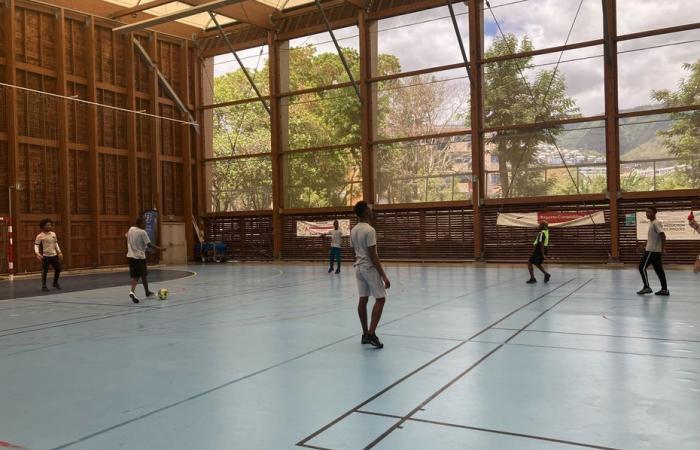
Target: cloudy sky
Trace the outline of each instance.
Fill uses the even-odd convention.
[[[489,48],[495,37],[500,36],[497,23],[505,33],[512,33],[521,38],[527,35],[533,42],[536,49],[564,45],[580,4],[580,11],[567,43],[572,43],[601,38],[603,33],[603,20],[601,0],[491,0],[492,9],[485,11],[485,47]],[[700,60],[700,29],[651,38],[621,42],[618,48],[618,57],[620,109],[624,110],[652,103],[650,92],[654,89],[674,89],[686,74],[680,64]],[[398,55],[404,70],[414,70],[461,62],[461,57],[447,7],[382,20],[379,24],[378,38],[379,52]],[[700,21],[700,0],[618,0],[618,34],[624,34]],[[603,112],[603,47],[598,46],[563,53],[558,70],[566,77],[569,96],[575,98],[584,115],[595,115]],[[294,40],[292,46],[315,44],[320,51],[335,52],[328,33]],[[357,28],[353,27],[336,31],[342,46],[358,48]],[[258,62],[261,66],[267,57],[267,50],[263,49],[262,59],[259,48],[241,52],[245,65],[254,68]],[[463,38],[468,46],[468,22],[465,5],[458,2],[455,6]],[[216,58],[216,74],[221,74],[237,68],[230,55],[223,55]],[[535,57],[532,62],[539,67],[552,70],[561,53]]]

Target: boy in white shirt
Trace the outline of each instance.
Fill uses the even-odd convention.
[[[42,263],[42,291],[47,292],[49,291],[46,284],[49,266],[52,266],[54,270],[54,276],[53,287],[58,290],[62,288],[58,282],[61,271],[61,265],[60,261],[63,259],[63,255],[58,244],[56,235],[52,230],[53,224],[50,219],[43,219],[40,223],[41,232],[36,237],[34,247],[34,251],[38,260]]]
[[[337,261],[337,268],[335,271],[336,275],[340,273],[341,261],[342,233],[339,228],[339,224],[338,220],[334,220],[333,224],[334,230],[324,234],[331,237],[330,260],[330,265],[328,273],[332,273],[334,269],[334,261]]]
[[[370,344],[377,348],[383,348],[383,344],[379,340],[375,333],[381,317],[386,297],[385,289],[390,289],[390,282],[383,269],[377,253],[376,231],[369,223],[373,218],[373,212],[370,206],[364,201],[360,201],[355,205],[354,210],[359,219],[359,223],[351,230],[351,241],[356,257],[356,261],[354,265],[359,295],[358,312],[363,331],[361,344]],[[367,304],[370,295],[375,298],[375,303],[372,311],[371,322],[368,328]]]
[[[131,281],[131,287],[129,296],[134,304],[140,302],[134,291],[139,280],[142,280],[146,297],[150,297],[155,294],[148,289],[147,272],[146,249],[149,248],[164,252],[167,250],[152,244],[145,229],[145,222],[143,217],[138,217],[135,222],[135,226],[132,226],[125,235],[128,249],[127,256],[128,261]]]

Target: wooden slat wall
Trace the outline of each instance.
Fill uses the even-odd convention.
[[[183,208],[185,191],[183,172],[191,169],[183,156],[183,126],[166,121],[157,121],[140,116],[136,119],[136,177],[129,177],[130,150],[128,113],[101,107],[95,108],[97,124],[95,135],[97,147],[93,149],[90,138],[90,107],[80,102],[65,101],[66,121],[60,119],[64,102],[46,95],[17,91],[15,106],[8,104],[8,89],[0,90],[0,194],[0,215],[8,214],[7,196],[10,156],[16,153],[19,169],[18,180],[25,188],[18,192],[18,272],[30,271],[39,269],[31,244],[38,230],[38,221],[45,217],[54,220],[59,239],[69,242],[71,267],[91,267],[99,253],[101,265],[125,264],[124,234],[133,220],[132,211],[151,209],[162,200],[163,214],[172,220],[184,220]],[[128,108],[130,77],[134,76],[136,110],[154,111],[181,120],[181,114],[162,89],[151,95],[149,83],[150,71],[141,58],[136,55],[134,73],[127,73],[127,62],[133,49],[129,36],[114,34],[110,21],[48,6],[23,2],[12,10],[0,6],[0,23],[9,16],[14,19],[14,37],[7,36],[6,26],[0,27],[0,81],[7,81],[6,57],[16,61],[16,84],[51,93],[65,93],[83,99],[90,99],[93,75],[90,67],[94,61],[94,86],[97,103]],[[198,62],[194,57],[190,69],[185,71],[182,59],[184,41],[155,33],[149,36],[138,34],[145,47],[149,48],[148,38],[156,37],[153,59],[191,109],[195,110]],[[17,110],[17,147],[8,146],[7,112],[12,106]],[[97,183],[93,186],[90,179],[91,161],[96,155]],[[98,217],[92,217],[92,188],[97,191]],[[162,187],[155,186],[156,166],[163,170]],[[12,39],[16,48],[14,55],[7,55],[6,45]],[[61,216],[67,212],[71,215],[64,231]],[[159,136],[162,144],[156,149],[153,136]],[[93,46],[88,40],[93,26],[95,38]],[[153,157],[156,152],[165,158],[159,162]],[[62,179],[61,170],[67,171],[68,179]],[[156,193],[162,193],[163,199],[155,198]]]
[[[377,211],[374,225],[377,231],[378,251],[382,258],[396,260],[427,261],[439,260],[452,261],[473,260],[473,244],[474,234],[471,211],[465,208],[445,209],[425,209],[390,211]],[[341,214],[321,214],[287,215],[283,217],[283,255],[284,259],[311,260],[325,260],[328,256],[329,239],[296,237],[296,220],[315,221],[324,221],[336,219],[350,219],[352,227],[358,222],[353,213]],[[349,238],[345,238],[343,246],[343,258],[350,261],[354,258],[350,245]]]
[[[690,200],[679,200],[677,201],[641,202],[628,202],[620,204],[620,213],[618,218],[620,226],[620,254],[622,262],[627,263],[634,264],[639,262],[643,254],[643,249],[638,249],[638,245],[643,245],[646,241],[637,241],[636,236],[636,226],[629,226],[625,225],[625,215],[645,210],[647,206],[654,206],[660,211],[668,210],[689,212],[693,206],[697,210],[698,208],[697,203]],[[696,258],[700,255],[700,240],[679,241],[673,240],[668,240],[665,252],[663,256],[664,263],[675,264],[692,264]]]
[[[528,212],[552,210],[559,211],[599,210],[605,208],[601,205],[558,205],[545,207],[541,206],[528,206],[484,209],[484,238],[485,260],[492,262],[522,262],[527,260],[532,251],[533,242],[537,232],[531,228],[508,227],[496,225],[498,212]],[[550,229],[549,257],[555,262],[592,262],[603,263],[609,261],[610,237],[609,213],[606,209],[606,225],[590,225],[568,228],[554,228]]]
[[[226,243],[230,249],[230,256],[236,259],[261,260],[267,260],[272,259],[272,248],[273,244],[272,219],[271,215],[261,215],[257,216],[237,216],[221,218],[207,218],[205,222],[205,233],[209,241]]]

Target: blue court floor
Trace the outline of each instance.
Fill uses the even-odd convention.
[[[641,284],[636,269],[553,268],[550,284],[525,285],[525,268],[387,265],[392,284],[379,334],[386,347],[380,351],[360,344],[354,275],[347,265],[341,275],[328,275],[323,265],[228,264],[175,268],[197,272],[192,276],[151,285],[170,289],[168,301],[151,300],[132,306],[122,286],[0,301],[0,448],[14,446],[36,450],[181,450],[267,449],[496,450],[650,449],[669,450],[700,450],[700,277],[690,272],[668,271],[671,298],[635,295]],[[652,288],[659,287],[652,270]]]

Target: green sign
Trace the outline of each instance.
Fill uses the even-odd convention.
[[[629,226],[633,226],[636,225],[636,214],[632,213],[633,214],[626,214],[625,219],[625,225]]]

